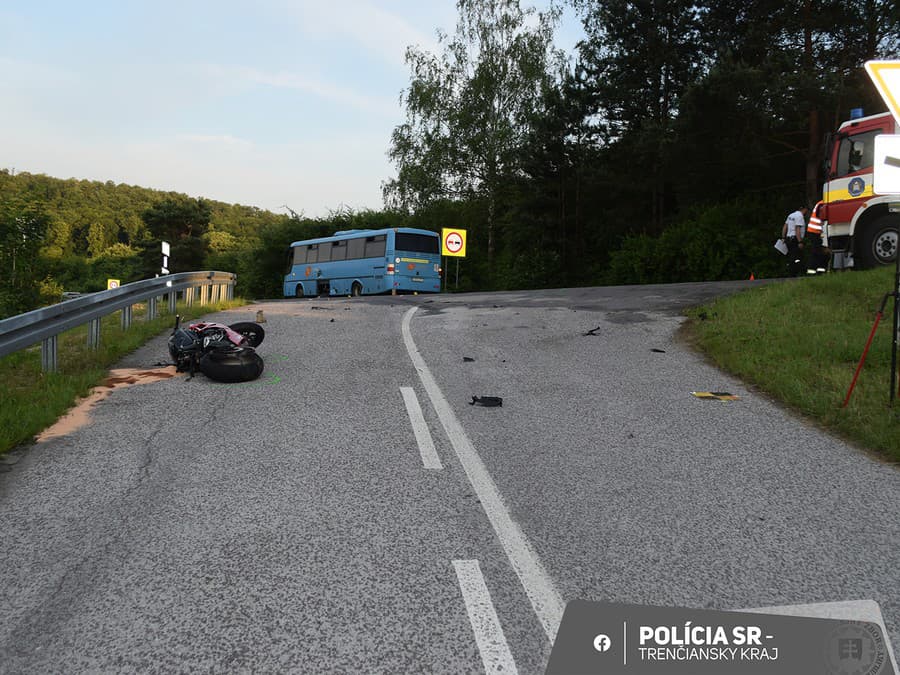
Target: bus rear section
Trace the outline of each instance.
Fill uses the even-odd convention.
[[[393,262],[388,264],[388,275],[393,277],[392,287],[397,293],[422,292],[438,293],[441,289],[440,248],[440,239],[436,233],[420,230],[401,228],[393,231]]]
[[[440,292],[440,242],[437,234],[431,231],[406,228],[376,230],[354,230],[337,232],[333,236],[294,242],[291,246],[287,272],[284,278],[284,296],[289,297],[313,297],[323,295],[364,295],[388,293]]]

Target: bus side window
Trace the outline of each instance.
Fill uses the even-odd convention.
[[[365,258],[382,257],[385,255],[386,247],[386,238],[384,234],[372,237],[367,237],[365,241]]]
[[[318,258],[319,248],[317,244],[310,244],[308,254],[306,261],[308,263],[314,263],[318,262]]]
[[[318,263],[329,262],[331,259],[331,252],[332,246],[326,244],[318,246]]]
[[[306,263],[307,258],[307,254],[308,246],[298,246],[294,248],[293,255],[293,265],[301,265]]]
[[[365,238],[348,239],[348,248],[347,259],[360,259],[365,257]]]
[[[331,260],[336,261],[345,260],[347,256],[347,243],[346,240],[332,242],[331,253]]]

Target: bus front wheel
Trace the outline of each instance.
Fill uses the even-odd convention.
[[[297,284],[295,291],[295,297],[298,298],[303,298],[305,295],[304,290],[302,284]]]
[[[358,282],[354,282],[351,287],[351,293],[352,297],[360,297],[362,294],[362,285]]]

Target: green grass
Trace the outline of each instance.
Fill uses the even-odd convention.
[[[120,328],[120,313],[116,312],[102,319],[101,346],[95,350],[87,348],[87,327],[83,326],[61,334],[58,341],[58,373],[41,372],[40,345],[0,358],[0,412],[0,455],[21,444],[28,442],[38,433],[51,425],[72,406],[78,398],[86,395],[105,378],[110,367],[151,338],[165,331],[170,331],[174,323],[174,316],[164,313],[152,322],[144,321],[145,309],[136,305],[131,327],[126,332]],[[189,319],[217,311],[246,304],[242,299],[213,305],[187,307],[179,305],[178,313]],[[169,361],[169,355],[165,352],[158,355],[160,361]]]
[[[884,294],[894,291],[894,268],[885,268],[871,271],[834,273],[755,288],[689,311],[685,334],[713,363],[776,398],[833,433],[895,462],[900,461],[900,398],[890,407],[890,377],[892,342],[893,300],[889,301],[874,338],[848,407],[841,408]]]

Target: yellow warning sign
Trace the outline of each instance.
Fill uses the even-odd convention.
[[[442,228],[442,256],[448,256],[465,257],[466,253],[466,230],[455,228]]]
[[[697,398],[724,401],[729,401],[740,400],[740,397],[726,392],[695,392],[690,393]]]
[[[900,123],[900,59],[891,61],[869,61],[865,63],[865,68],[880,94],[896,120]]]
[[[109,290],[119,288],[121,284],[119,279],[108,279],[107,282],[107,289]]]

